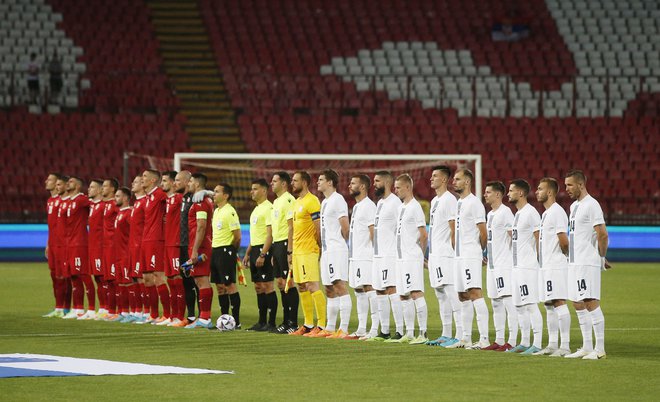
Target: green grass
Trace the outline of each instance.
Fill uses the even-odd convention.
[[[352,341],[313,339],[240,331],[229,333],[100,322],[80,322],[40,318],[53,305],[49,277],[46,264],[0,264],[0,353],[33,353],[235,371],[235,375],[194,375],[122,376],[0,379],[1,400],[97,401],[194,400],[225,399],[256,400],[290,399],[351,400],[361,399],[418,400],[657,400],[660,392],[660,321],[657,285],[660,281],[660,267],[656,264],[620,264],[603,275],[603,310],[605,315],[607,360],[589,361],[528,357],[491,352],[451,350],[421,346],[375,344]],[[240,288],[243,302],[242,322],[249,327],[256,319],[256,304],[253,289]],[[435,298],[428,292],[430,337],[439,336],[440,326]],[[573,311],[572,350],[582,343],[576,317]]]

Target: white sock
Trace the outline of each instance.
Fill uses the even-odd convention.
[[[533,303],[526,306],[529,313],[531,325],[534,336],[533,341],[534,346],[540,349],[542,348],[543,319],[539,308],[537,303]]]
[[[570,350],[570,334],[571,318],[569,310],[567,305],[563,305],[555,308],[555,312],[557,313],[559,330],[561,338],[561,348],[566,350]]]
[[[415,307],[414,303],[410,298],[405,300],[401,300],[402,307],[403,311],[403,316],[405,323],[406,335],[411,338],[414,337],[415,312]]]
[[[355,294],[356,300],[356,304],[358,320],[358,325],[357,334],[365,334],[366,332],[367,319],[369,306],[369,300],[367,294],[363,292],[357,292],[356,290]],[[341,313],[341,306],[340,311]]]
[[[404,315],[402,303],[399,295],[395,293],[390,295],[389,296],[390,301],[393,315],[396,329],[396,331],[403,335],[404,323]]]
[[[596,309],[590,312],[592,323],[593,328],[595,335],[596,341],[594,349],[599,352],[605,352],[604,342],[605,332],[604,334],[605,327],[605,323],[604,316],[600,307],[597,307]]]
[[[381,332],[385,334],[390,334],[390,303],[388,295],[377,295],[376,299],[379,307],[378,309],[379,313],[379,320],[381,328]]]
[[[473,305],[475,310],[480,339],[481,342],[485,341],[488,342],[489,340],[489,334],[488,330],[489,324],[489,314],[487,306],[483,297],[473,301]]]
[[[449,297],[453,314],[455,326],[455,334],[456,334],[454,338],[461,339],[463,335],[462,305],[458,297],[458,294],[455,289],[454,285],[445,285],[444,290]]]
[[[344,333],[348,333],[348,329],[350,321],[351,314],[352,308],[352,300],[349,294],[338,297],[339,301],[340,323],[340,328]],[[365,331],[366,329],[366,313],[365,315]]]
[[[463,334],[462,339],[468,343],[472,343],[472,328],[473,324],[474,312],[471,300],[466,300],[461,303],[461,311],[463,326]]]
[[[546,311],[546,319],[548,331],[548,347],[553,348],[558,348],[559,338],[559,328],[558,317],[557,312],[554,306],[550,305],[545,305]]]
[[[379,306],[376,291],[372,290],[366,293],[368,297],[369,303],[371,322],[370,334],[374,335],[374,336],[378,334],[379,321]]]
[[[593,351],[592,328],[592,320],[591,316],[587,310],[583,309],[584,310],[576,310],[577,315],[583,339],[582,351],[589,352]]]
[[[339,300],[338,296],[333,298],[327,298],[327,320],[325,330],[332,332],[336,332],[336,325],[337,317],[339,310]]]
[[[506,321],[506,309],[503,302],[501,298],[497,298],[495,299],[491,299],[492,305],[493,315],[493,319],[495,330],[496,335],[495,339],[495,343],[500,345],[504,345],[504,341]]]
[[[443,287],[434,289],[439,305],[439,311],[443,329],[441,337],[451,338],[452,334],[452,307],[448,296],[445,291]]]
[[[526,308],[526,306],[515,306],[518,313],[518,320],[521,332],[521,338],[520,345],[526,347],[530,347],[530,318],[529,313]]]
[[[416,309],[417,318],[419,326],[420,336],[425,334],[427,332],[427,328],[428,310],[426,302],[424,296],[422,296],[414,300],[414,304]]]
[[[513,346],[517,346],[517,338],[519,326],[518,323],[518,313],[514,305],[512,296],[506,296],[502,298],[502,300],[505,306],[507,314],[507,320],[509,331],[508,343]]]

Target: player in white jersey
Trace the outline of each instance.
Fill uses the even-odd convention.
[[[540,284],[541,298],[545,305],[546,311],[546,318],[549,340],[548,346],[537,354],[542,355],[548,354],[554,357],[560,357],[570,354],[570,313],[566,304],[568,280],[568,265],[567,256],[569,244],[567,235],[568,225],[568,218],[566,213],[556,201],[556,197],[559,189],[557,181],[553,178],[542,178],[539,183],[536,193],[537,201],[543,204],[545,210],[542,215],[539,231],[539,242]],[[561,333],[561,348],[558,340]]]
[[[431,202],[428,249],[429,249],[428,268],[430,284],[434,289],[439,305],[439,310],[443,328],[441,336],[435,340],[427,342],[431,346],[447,346],[457,342],[463,335],[461,313],[461,305],[454,284],[454,235],[456,208],[457,202],[456,198],[448,189],[448,183],[452,175],[449,166],[437,166],[432,168],[430,184],[436,195]],[[452,338],[452,314],[456,325],[456,336]]]
[[[318,189],[325,197],[321,204],[321,256],[320,269],[322,283],[325,287],[327,299],[327,323],[325,329],[316,337],[320,337],[324,334],[329,338],[342,338],[348,336],[348,329],[352,306],[352,300],[348,292],[347,284],[348,278],[348,247],[346,242],[349,234],[348,206],[343,196],[336,191],[339,180],[338,174],[334,170],[328,169],[320,173],[317,183]],[[336,330],[336,323],[338,312],[340,316],[340,327]]]
[[[403,338],[403,312],[400,298],[396,293],[395,268],[394,264],[396,260],[396,231],[398,206],[402,204],[400,199],[390,192],[395,180],[389,171],[377,171],[374,178],[375,195],[381,199],[377,202],[374,224],[374,231],[373,242],[374,250],[372,264],[372,286],[376,289],[380,324],[381,329],[379,335],[367,341],[382,341],[392,339],[396,340]],[[390,305],[395,322],[396,330],[395,335],[390,335]]]
[[[397,291],[402,301],[406,334],[400,339],[391,341],[400,343],[421,344],[428,342],[427,329],[428,310],[424,296],[424,254],[427,244],[426,218],[420,204],[413,196],[413,179],[407,174],[402,174],[395,180],[395,192],[402,202],[398,210],[396,237],[396,283]],[[415,320],[416,314],[419,326],[418,336],[414,338]]]
[[[372,278],[373,236],[376,205],[367,195],[372,182],[367,175],[359,174],[352,177],[348,188],[351,195],[356,201],[351,214],[349,233],[349,286],[355,290],[358,320],[358,328],[356,332],[350,335],[344,339],[359,339],[364,340],[372,338],[378,335],[379,318],[375,291],[372,286]],[[371,312],[371,327],[369,333],[366,332],[368,312]]]
[[[571,170],[565,177],[566,192],[574,202],[570,207],[569,226],[569,251],[568,298],[573,301],[583,337],[583,347],[564,357],[571,358],[581,358],[591,360],[605,358],[604,337],[605,320],[600,307],[600,281],[601,269],[611,268],[605,257],[608,245],[608,235],[601,207],[597,201],[588,194],[586,187],[586,177],[581,170]],[[592,327],[596,338],[595,348],[592,344]]]
[[[509,187],[508,197],[510,202],[516,206],[517,211],[514,217],[512,228],[512,254],[513,264],[512,279],[514,304],[516,305],[521,333],[521,343],[508,351],[528,355],[541,351],[543,320],[538,305],[540,300],[539,287],[539,268],[537,251],[540,219],[538,211],[527,202],[530,187],[527,181],[520,179],[512,181]],[[530,324],[534,335],[533,344],[530,345]]]
[[[496,335],[495,341],[484,350],[506,351],[512,349],[516,344],[518,329],[518,315],[512,297],[512,286],[511,282],[512,268],[511,233],[514,216],[509,207],[502,204],[505,191],[504,183],[497,181],[486,183],[484,194],[485,201],[491,208],[487,216],[487,288],[493,311],[493,319]],[[508,318],[509,336],[505,343],[505,324]]]
[[[454,176],[453,186],[459,196],[456,219],[455,234],[455,269],[456,289],[459,294],[459,299],[462,303],[461,310],[463,325],[463,335],[462,339],[446,348],[461,348],[480,349],[490,346],[488,331],[489,312],[483,297],[482,288],[482,269],[483,251],[487,243],[487,237],[485,219],[485,209],[482,203],[472,192],[472,188],[474,181],[474,175],[468,168],[458,169]],[[472,344],[472,328],[475,312],[477,317],[477,321],[480,338],[478,342]]]

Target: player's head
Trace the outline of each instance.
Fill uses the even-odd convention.
[[[452,175],[451,168],[445,165],[439,165],[441,166],[436,166],[432,168],[432,172],[430,180],[430,184],[432,189],[436,190],[442,188],[446,188],[449,181]]]
[[[541,179],[537,188],[536,193],[537,202],[544,203],[550,199],[555,200],[558,193],[559,189],[558,183],[556,179],[547,177]]]
[[[365,197],[368,193],[371,183],[370,179],[367,175],[363,174],[352,175],[348,188],[351,195],[356,198],[361,195]]]
[[[112,198],[115,194],[119,187],[119,183],[117,179],[113,178],[108,178],[103,181],[102,190],[102,197],[105,199]]]
[[[267,199],[268,184],[266,180],[262,178],[258,179],[252,180],[250,194],[252,200],[259,203]]]
[[[182,193],[187,191],[188,184],[192,176],[191,172],[184,170],[176,174],[174,182],[175,191]]]
[[[321,172],[318,177],[317,182],[317,190],[323,193],[327,191],[331,191],[336,189],[339,181],[339,175],[334,170],[330,169],[326,169]]]
[[[392,173],[388,171],[382,170],[376,172],[374,176],[374,183],[375,195],[378,197],[382,197],[386,192],[391,191],[392,186],[394,181]]]
[[[470,169],[466,168],[460,168],[455,172],[453,180],[453,186],[455,191],[459,194],[464,194],[471,193],[472,188],[474,181],[474,174]]]
[[[297,196],[303,191],[307,191],[312,179],[310,175],[305,171],[296,171],[293,176],[291,185],[293,194]]]
[[[273,192],[278,195],[288,191],[289,187],[291,183],[291,177],[287,172],[283,171],[277,171],[273,176],[271,180],[271,187]]]
[[[176,171],[165,171],[162,175],[161,184],[160,182],[161,187],[165,192],[169,193],[174,191],[174,183],[177,173]]]
[[[160,183],[161,179],[161,175],[159,171],[154,169],[146,169],[142,175],[142,181],[143,189],[147,192],[151,191],[155,187]]]
[[[65,175],[60,175],[57,179],[55,187],[55,190],[58,195],[64,195],[66,192],[66,187],[69,177]]]
[[[497,204],[501,203],[504,196],[505,190],[505,186],[502,182],[498,181],[492,181],[487,183],[485,188],[484,195],[484,199],[486,204],[490,205]]]
[[[230,201],[233,193],[233,187],[227,183],[219,183],[214,189],[214,194],[213,198],[216,205],[220,206],[225,204]]]
[[[191,193],[195,193],[202,190],[206,189],[206,187],[208,180],[207,176],[205,174],[197,172],[197,173],[192,174],[191,178],[188,184],[188,191]]]
[[[60,175],[59,173],[49,173],[44,183],[45,185],[45,189],[48,191],[55,191],[55,188],[57,180]]]
[[[120,187],[115,193],[115,200],[117,207],[122,208],[124,207],[129,206],[131,194],[131,190],[126,187]]]
[[[93,178],[90,183],[88,187],[88,197],[94,199],[101,195],[103,183],[103,179],[97,178]]]
[[[394,186],[396,195],[402,200],[406,200],[412,197],[413,191],[413,179],[409,174],[405,173],[400,175],[396,178]]]
[[[131,191],[136,194],[140,194],[144,191],[142,175],[137,175],[132,182],[131,187]]]
[[[526,180],[522,179],[516,179],[510,182],[508,196],[510,203],[516,203],[521,200],[526,200],[530,190],[530,185]]]
[[[68,179],[66,188],[69,193],[74,194],[81,192],[83,185],[83,180],[76,176],[70,176],[69,181]]]
[[[575,169],[568,172],[565,176],[564,182],[566,187],[566,191],[570,198],[575,200],[581,197],[582,193],[586,192],[586,186],[587,178],[583,171]]]

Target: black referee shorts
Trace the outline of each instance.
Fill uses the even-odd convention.
[[[264,265],[261,267],[257,267],[256,262],[257,259],[262,252],[263,248],[263,245],[259,245],[257,246],[252,246],[249,257],[250,265],[251,276],[252,282],[270,282],[274,280],[273,272],[273,268],[271,260],[271,255],[270,250],[266,255],[264,259]]]
[[[237,252],[234,246],[224,246],[213,248],[211,260],[211,271],[210,282],[217,284],[229,285],[235,283],[236,283],[236,274]]]
[[[282,241],[274,242],[270,248],[269,252],[272,256],[274,277],[286,279],[289,269],[287,250],[288,244],[287,239]]]

